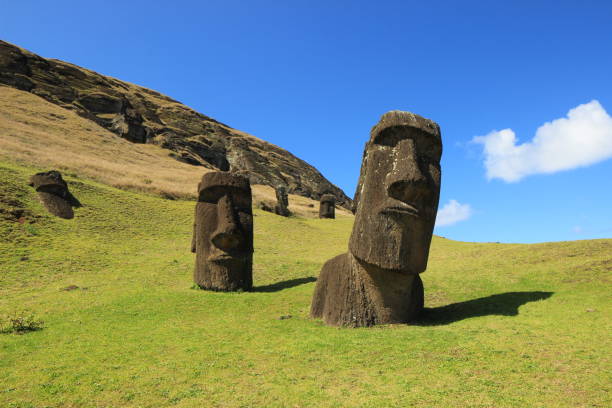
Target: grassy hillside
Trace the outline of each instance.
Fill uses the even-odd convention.
[[[10,94],[8,87],[31,93],[63,110],[70,111],[71,115],[62,114],[53,117],[56,127],[69,116],[72,123],[75,114],[89,122],[96,124],[117,136],[134,142],[155,144],[162,147],[175,158],[211,169],[239,171],[247,172],[253,183],[271,186],[285,185],[288,192],[315,199],[326,193],[333,193],[344,208],[351,208],[351,201],[338,187],[333,185],[312,166],[280,147],[221,123],[188,107],[175,100],[156,91],[100,74],[85,68],[59,60],[43,58],[17,46],[0,40],[0,93]],[[40,103],[34,103],[28,105],[30,112],[39,113]],[[12,110],[13,106],[9,101],[7,109]],[[71,135],[67,140],[74,139],[75,135]]]
[[[154,195],[122,190],[72,175],[67,177],[73,193],[83,204],[72,221],[48,216],[25,181],[37,169],[4,162],[0,167],[0,262],[0,315],[30,312],[44,321],[44,329],[23,334],[0,334],[0,407],[236,407],[259,406],[298,407],[328,406],[507,407],[543,406],[556,407],[610,407],[610,283],[612,240],[579,241],[531,245],[473,244],[434,238],[428,271],[422,275],[426,289],[426,315],[417,325],[397,325],[365,329],[342,329],[327,327],[308,318],[309,304],[318,270],[326,259],[345,250],[353,218],[344,215],[335,220],[284,218],[255,210],[254,293],[214,293],[192,289],[193,255],[188,251],[194,202],[165,200]]]
[[[74,112],[60,107],[30,93],[0,85],[0,158],[32,165],[42,170],[54,169],[90,178],[112,186],[133,191],[142,191],[166,197],[195,198],[196,185],[203,173],[210,170],[203,167],[182,163],[169,156],[174,153],[155,145],[132,143],[81,117]],[[293,213],[305,216],[314,216],[318,214],[318,203],[305,197],[291,194],[289,198],[290,209]],[[273,205],[276,201],[274,190],[266,185],[253,185],[253,193],[255,202],[266,202]],[[339,213],[350,214],[347,210],[338,207]]]

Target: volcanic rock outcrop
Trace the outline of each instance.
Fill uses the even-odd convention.
[[[215,170],[239,172],[247,175],[251,184],[286,185],[289,193],[296,194],[318,200],[324,192],[331,192],[340,205],[350,208],[351,201],[340,189],[329,182],[312,166],[283,149],[223,124],[155,91],[114,79],[68,63],[52,59],[46,59],[4,41],[0,41],[0,84],[30,92],[66,109],[72,110],[81,116],[93,121],[118,135],[135,143],[153,143],[173,151],[172,156],[181,161]]]
[[[320,201],[319,214],[319,218],[324,218],[335,219],[335,197],[330,194],[325,194],[321,197]]]
[[[325,263],[318,278],[311,306],[311,316],[323,319],[328,325],[355,326],[409,322],[417,316],[423,307],[423,285],[419,276],[426,268],[439,199],[441,171],[439,166],[442,149],[440,130],[435,122],[408,112],[392,111],[385,114],[372,129],[370,139],[366,146],[362,163],[355,220],[349,243],[349,252],[333,258]]]
[[[66,183],[62,177],[60,172],[51,169],[51,171],[38,173],[30,177],[30,186],[34,187],[41,201],[47,210],[54,215],[66,219],[72,219],[74,216],[73,207],[81,207],[80,203],[70,192]]]
[[[253,222],[251,203],[252,199],[249,180],[242,176],[226,172],[211,172],[204,174],[198,186],[198,201],[196,205],[194,227],[191,250],[196,254],[194,281],[200,288],[221,291],[251,290],[252,286]]]

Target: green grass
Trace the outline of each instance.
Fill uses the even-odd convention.
[[[74,176],[66,177],[75,196],[83,203],[72,221],[49,216],[26,185],[28,176],[38,170],[2,162],[0,166],[0,197],[18,197],[13,203],[28,210],[24,224],[0,216],[0,316],[22,313],[44,321],[44,329],[20,334],[0,334],[0,407],[245,407],[252,406],[305,407],[397,406],[438,407],[610,407],[610,273],[612,269],[612,239],[525,245],[464,243],[434,237],[428,270],[424,275],[427,313],[419,324],[357,329],[331,328],[307,317],[315,279],[324,260],[345,251],[352,222],[350,217],[327,220],[281,217],[255,210],[254,293],[216,293],[192,289],[193,256],[189,251],[194,202],[164,200],[154,196],[123,191]]]

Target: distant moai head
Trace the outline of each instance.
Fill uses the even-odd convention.
[[[252,215],[252,200],[250,184],[246,177],[226,172],[211,172],[203,175],[198,187],[198,201],[196,207],[196,218],[194,226],[194,238],[193,249],[196,253],[196,264],[194,279],[199,286],[206,289],[229,291],[241,289],[250,290],[252,286],[253,220]]]
[[[335,219],[335,196],[328,194],[323,194],[320,200],[319,218],[328,218]]]
[[[74,217],[73,207],[79,207],[80,203],[70,192],[66,183],[63,179],[60,172],[51,169],[51,171],[38,173],[30,177],[29,185],[35,188],[45,208],[52,214],[61,218],[70,219]]]
[[[288,196],[287,191],[285,186],[280,185],[275,188],[276,197],[279,203],[283,203],[286,207],[288,204]]]
[[[442,147],[439,126],[434,122],[409,112],[391,111],[382,116],[380,120],[371,130],[370,139],[365,148],[356,200],[356,216],[348,250],[360,261],[382,268],[409,274],[417,274],[425,271],[438,205],[441,179],[440,162]]]
[[[287,190],[285,186],[280,185],[275,188],[277,203],[275,209],[275,214],[283,216],[288,216],[290,213],[288,209],[288,195]]]

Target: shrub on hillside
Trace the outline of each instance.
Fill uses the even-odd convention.
[[[30,312],[14,312],[13,314],[0,318],[0,333],[8,334],[9,333],[15,333],[20,334],[31,331],[41,330],[44,326],[44,322],[41,320],[36,318],[34,314]]]

